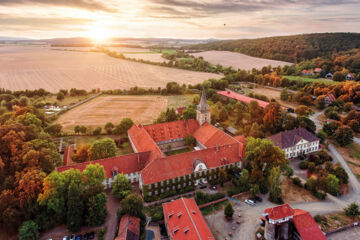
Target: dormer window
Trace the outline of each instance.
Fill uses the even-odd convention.
[[[118,171],[116,170],[115,169],[112,173],[112,176],[115,177],[118,175]]]

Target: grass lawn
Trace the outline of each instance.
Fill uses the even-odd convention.
[[[173,108],[175,109],[181,107],[187,106],[191,104],[192,104],[194,96],[198,94],[184,94],[182,95],[176,95],[170,96],[168,97],[168,101],[167,108]]]
[[[164,153],[168,156],[174,155],[182,153],[189,152],[191,151],[190,148],[185,148],[183,149],[175,150]]]
[[[327,84],[335,84],[336,82],[332,80],[323,78],[313,78],[297,76],[284,76],[284,77],[289,79],[290,80],[301,80],[305,82],[321,82]]]
[[[205,216],[206,216],[214,213],[218,211],[223,210],[229,201],[227,200],[225,201],[208,206],[201,209],[200,210],[204,217]]]

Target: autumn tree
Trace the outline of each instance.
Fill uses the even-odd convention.
[[[89,152],[90,146],[88,145],[82,145],[77,149],[76,153],[71,156],[72,160],[76,162],[85,162],[89,161]]]
[[[342,126],[337,129],[334,134],[334,138],[340,145],[341,146],[345,146],[353,142],[353,132],[351,128],[346,126]]]
[[[267,130],[273,133],[277,132],[281,130],[281,106],[277,103],[272,102],[266,106],[265,109],[265,114],[263,118],[263,121],[265,126]]]
[[[298,106],[295,110],[295,113],[301,116],[308,116],[313,113],[312,109],[304,105],[302,105]]]

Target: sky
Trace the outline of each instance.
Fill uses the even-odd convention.
[[[360,0],[0,0],[0,36],[21,37],[38,39],[45,38],[88,37],[102,39],[113,37],[160,37],[200,39],[216,38],[221,39],[231,39],[250,38],[320,32],[360,32]]]

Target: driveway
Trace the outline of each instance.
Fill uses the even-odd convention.
[[[315,112],[315,113],[309,116],[309,120],[310,119],[315,123],[316,129],[317,131],[321,129],[322,129],[322,124],[320,120],[318,118],[320,115],[324,113],[324,111],[318,111],[320,112]]]

